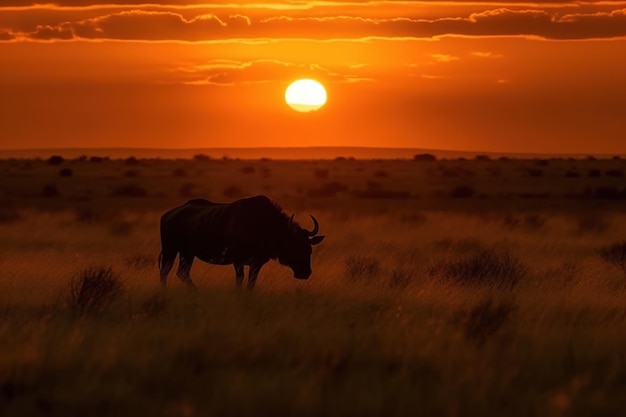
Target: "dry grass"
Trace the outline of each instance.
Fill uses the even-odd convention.
[[[516,161],[399,161],[395,162],[323,161],[303,167],[282,161],[262,161],[272,173],[271,179],[241,171],[251,162],[198,159],[189,162],[141,161],[142,176],[136,179],[139,186],[151,192],[144,198],[111,197],[112,191],[124,185],[124,161],[63,161],[75,174],[70,181],[59,181],[59,196],[47,199],[37,197],[43,183],[60,168],[44,161],[10,166],[14,182],[6,181],[1,189],[15,204],[1,213],[0,232],[0,415],[268,415],[560,415],[565,416],[620,415],[626,403],[623,393],[626,370],[623,352],[626,341],[626,281],[621,270],[599,256],[598,248],[609,248],[626,235],[626,216],[618,200],[557,197],[562,182],[611,181],[615,177],[565,178],[558,160],[542,166],[542,181],[527,176],[527,164]],[[177,194],[190,179],[171,175],[177,167],[192,175],[201,168],[216,194],[212,197],[200,177],[191,190],[208,199],[223,199],[222,190],[235,183],[256,193],[271,184],[273,197],[305,223],[308,212],[315,215],[327,239],[313,250],[313,276],[307,281],[294,280],[290,271],[272,261],[261,272],[254,294],[235,290],[232,268],[195,263],[191,273],[200,290],[192,294],[174,279],[166,292],[159,288],[156,260],[159,251],[158,218],[165,209],[185,200]],[[405,189],[423,198],[358,199],[346,192],[331,198],[309,198],[304,191],[331,181],[315,177],[314,169],[328,169],[330,179],[357,191],[381,169],[390,175],[376,177],[383,190]],[[467,178],[426,175],[440,164],[473,172],[472,185],[491,197],[451,199],[448,192]],[[577,161],[580,171],[618,169],[621,161]],[[550,193],[550,210],[541,202],[509,197],[529,191]],[[71,199],[91,189],[93,200],[83,203]],[[486,166],[497,166],[501,173],[492,177]],[[580,183],[579,190],[603,184]]]

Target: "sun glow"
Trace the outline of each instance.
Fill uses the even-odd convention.
[[[317,110],[325,104],[327,99],[327,94],[325,88],[317,81],[310,79],[300,79],[290,84],[285,91],[285,101],[291,108],[299,112],[309,112]]]

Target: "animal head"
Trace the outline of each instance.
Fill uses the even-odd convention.
[[[321,235],[318,237],[319,225],[316,219],[311,215],[315,227],[310,231],[302,228],[300,225],[293,221],[294,216],[292,215],[288,223],[288,232],[287,237],[282,246],[278,255],[278,261],[282,264],[289,267],[293,270],[295,279],[308,279],[312,272],[311,267],[311,262],[312,246],[321,243],[325,236]]]

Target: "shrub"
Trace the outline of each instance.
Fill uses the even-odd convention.
[[[353,197],[361,199],[405,199],[410,198],[411,194],[410,191],[406,191],[402,190],[398,191],[392,190],[387,190],[379,188],[371,188],[366,190],[357,190],[353,191]]]
[[[224,188],[223,193],[222,193],[225,197],[230,198],[237,198],[242,196],[243,195],[243,191],[240,186],[232,185]]]
[[[475,195],[475,191],[473,187],[468,185],[460,185],[454,187],[449,195],[453,198],[469,198],[474,196]]]
[[[379,178],[388,177],[389,173],[387,171],[383,170],[378,170],[374,172],[374,176]]]
[[[100,217],[94,212],[92,208],[89,207],[85,208],[77,209],[74,214],[75,221],[79,223],[91,223],[97,221]]]
[[[474,286],[477,285],[485,285],[498,288],[513,289],[521,277],[525,276],[527,269],[518,258],[505,251],[482,250],[477,253],[453,262],[440,264],[431,269],[431,273],[441,274],[445,278],[450,280],[457,284]]]
[[[588,176],[591,177],[600,177],[602,173],[603,172],[599,169],[590,169],[588,172]]]
[[[337,193],[345,192],[348,190],[348,186],[340,182],[336,181],[326,182],[321,188],[307,189],[307,196],[312,197],[335,197]]]
[[[73,175],[73,170],[70,168],[62,168],[59,172],[59,176],[62,177],[72,177]]]
[[[178,193],[180,197],[187,198],[192,197],[194,194],[194,189],[196,185],[192,183],[185,183],[179,188]]]
[[[450,168],[441,168],[441,175],[444,177],[453,178],[466,177],[470,177],[474,175],[475,174],[471,171],[467,169],[458,167],[454,167]]]
[[[542,169],[532,168],[528,168],[527,171],[528,176],[533,177],[539,177],[543,176],[543,171]]]
[[[93,163],[99,163],[103,162],[105,158],[97,156],[93,156],[89,158],[89,161]]]
[[[320,179],[326,179],[329,177],[329,173],[330,173],[328,169],[324,169],[318,168],[314,170],[314,177]]]
[[[389,283],[391,287],[403,290],[407,288],[411,283],[413,279],[413,275],[409,269],[403,268],[395,268],[392,272]]]
[[[210,156],[209,156],[205,154],[196,154],[193,156],[193,160],[195,161],[204,162],[209,161],[211,160]]]
[[[489,297],[478,303],[468,310],[461,310],[457,315],[456,320],[459,324],[463,332],[464,337],[469,341],[476,343],[478,346],[482,346],[489,338],[496,334],[507,321],[512,313],[515,309],[515,305],[511,302],[500,301],[496,303]]]
[[[548,166],[550,161],[546,159],[536,159],[535,161],[535,165],[538,166]]]
[[[490,156],[483,154],[478,154],[480,155],[476,155],[474,159],[477,161],[491,161],[491,160]]]
[[[172,171],[172,175],[175,177],[186,177],[187,175],[187,173],[185,169],[181,168],[177,168]]]
[[[597,198],[606,199],[619,199],[623,197],[623,193],[615,186],[601,186],[596,188],[594,194]]]
[[[577,219],[577,225],[576,232],[579,234],[601,234],[605,232],[609,229],[610,225],[610,221],[598,214],[589,214],[581,216]]]
[[[427,153],[423,153],[425,154],[418,154],[414,155],[413,160],[416,161],[436,161],[437,159],[435,155]]]
[[[371,281],[380,271],[380,263],[376,258],[362,255],[351,255],[345,261],[346,275],[350,280],[357,281],[361,281],[366,280]]]
[[[21,219],[21,216],[18,211],[11,207],[1,206],[0,207],[0,224],[6,224],[15,222]]]
[[[254,166],[245,166],[241,168],[241,172],[244,174],[251,174],[256,172],[256,170]]]
[[[579,178],[580,176],[579,172],[577,171],[569,170],[565,172],[564,177],[569,178]]]
[[[601,247],[598,251],[598,255],[606,262],[620,268],[625,275],[626,273],[626,239],[625,241],[617,242],[607,246]]]
[[[42,197],[53,197],[58,196],[59,192],[55,184],[47,184],[42,187],[41,194]]]
[[[64,162],[64,158],[62,156],[56,155],[54,155],[49,158],[48,157],[47,163],[54,166],[62,164]]]
[[[135,157],[133,156],[131,156],[124,160],[125,164],[130,165],[137,165],[139,164],[139,160]]]
[[[128,169],[130,170],[126,170],[123,174],[124,177],[131,178],[135,178],[141,176],[141,171],[137,169]]]
[[[134,184],[128,184],[120,186],[113,190],[112,195],[118,197],[122,197],[139,198],[147,196],[147,191],[142,187],[138,185]]]
[[[546,221],[545,217],[538,214],[528,214],[524,217],[523,224],[524,228],[531,230],[537,230],[542,229],[545,225]]]
[[[111,223],[109,227],[109,231],[111,235],[121,237],[125,237],[131,235],[133,228],[133,223],[126,221],[120,220],[116,220]]]
[[[605,175],[607,176],[614,177],[620,177],[620,178],[624,176],[624,171],[621,169],[609,169],[605,171]]]
[[[84,270],[75,278],[70,281],[69,288],[69,292],[66,299],[67,304],[71,310],[80,314],[91,313],[100,311],[119,298],[122,293],[122,283],[111,268],[96,267],[92,267]]]

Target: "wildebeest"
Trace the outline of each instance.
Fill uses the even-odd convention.
[[[296,279],[306,279],[312,274],[311,263],[312,246],[320,243],[326,236],[318,236],[319,226],[317,220],[311,215],[314,225],[311,231],[304,229],[291,218],[275,203],[265,196],[260,195],[252,197],[240,199],[230,203],[216,203],[203,199],[193,199],[182,205],[166,212],[161,218],[160,229],[162,249],[159,257],[160,279],[163,287],[177,255],[180,254],[177,276],[185,283],[193,287],[190,272],[195,256],[206,263],[234,266],[237,288],[242,285],[245,265],[249,266],[247,288],[252,289],[255,285],[258,274],[265,263],[272,259],[291,268]]]

